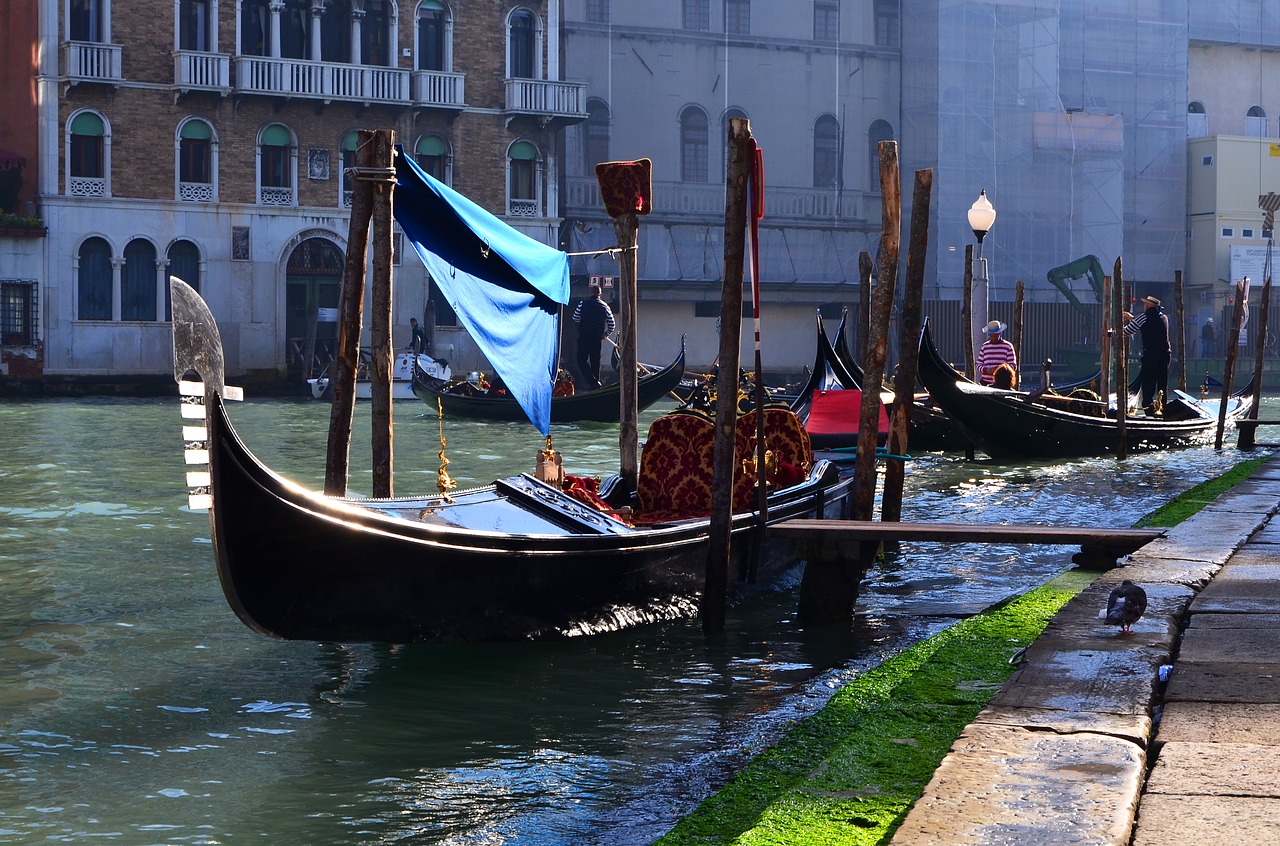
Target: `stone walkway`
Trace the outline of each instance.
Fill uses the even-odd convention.
[[[1118,846],[1280,845],[1280,538],[1280,520],[1270,521],[1280,507],[1280,459],[1270,458],[1252,477],[1136,553],[1069,602],[1027,650],[1016,672],[958,739],[891,842],[896,846],[1111,844]],[[1112,589],[1126,578],[1146,588],[1148,610],[1127,638],[1097,617]]]

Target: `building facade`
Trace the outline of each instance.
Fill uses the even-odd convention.
[[[346,244],[357,129],[387,129],[424,168],[535,237],[551,241],[559,225],[556,137],[564,125],[584,118],[583,86],[559,81],[557,4],[479,0],[453,5],[431,0],[54,0],[37,5],[37,203],[48,229],[39,293],[45,381],[165,374],[171,369],[166,278],[175,274],[194,284],[208,301],[222,332],[230,371],[254,380],[297,383],[331,354],[336,328],[326,320],[337,301]],[[407,338],[409,318],[433,311],[431,286],[419,261],[397,259],[393,296],[397,337]],[[439,351],[465,355],[466,335],[444,329]]]

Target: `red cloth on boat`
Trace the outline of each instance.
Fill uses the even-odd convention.
[[[562,491],[578,501],[599,511],[616,514],[616,510],[607,502],[599,496],[599,480],[592,477],[580,477],[565,473]]]
[[[855,389],[818,391],[812,397],[809,415],[804,427],[810,435],[819,436],[856,435],[859,428],[863,391]],[[886,437],[889,429],[889,419],[885,405],[881,403],[879,411],[879,434]]]

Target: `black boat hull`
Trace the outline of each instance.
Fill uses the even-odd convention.
[[[1052,405],[1025,392],[1000,390],[976,384],[954,370],[938,353],[927,325],[922,333],[919,366],[920,378],[933,400],[950,416],[979,450],[996,459],[1037,459],[1100,456],[1120,450],[1119,422],[1112,416],[1072,412],[1071,408],[1088,409],[1093,405],[1085,401]],[[1125,419],[1125,446],[1128,451],[1169,448],[1194,445],[1212,437],[1217,427],[1217,404],[1183,396],[1166,401],[1164,418],[1133,417]],[[1229,422],[1246,413],[1251,403],[1244,389],[1230,399],[1227,418]]]

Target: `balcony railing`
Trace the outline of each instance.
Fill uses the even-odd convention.
[[[205,203],[212,202],[214,198],[214,186],[210,183],[179,182],[179,200],[185,202],[198,202]]]
[[[246,56],[239,56],[234,59],[236,91],[278,96],[408,103],[409,98],[410,71],[395,68]]]
[[[587,116],[585,108],[586,84],[581,83],[515,78],[506,79],[506,111],[515,113],[554,117],[565,117],[585,120]]]
[[[846,222],[861,220],[860,211],[865,197],[861,191],[826,189],[765,186],[765,219],[810,222],[828,220]],[[723,221],[725,189],[721,184],[664,183],[654,182],[652,188],[654,214],[665,216],[717,217]],[[567,198],[564,205],[566,212],[581,210],[603,211],[597,180],[579,177],[566,179]]]
[[[419,70],[412,72],[413,90],[413,101],[415,105],[450,108],[463,108],[465,104],[464,84],[465,74],[435,71]]]
[[[62,72],[72,83],[90,81],[118,83],[122,81],[122,45],[107,44],[92,42],[68,41],[62,44],[61,56]]]
[[[107,179],[100,177],[73,177],[68,178],[68,194],[72,196],[91,197],[101,198],[106,196],[107,186]]]
[[[174,60],[175,85],[184,90],[205,90],[226,91],[229,87],[229,76],[230,58],[226,54],[197,51],[180,50],[173,54]]]
[[[259,186],[259,205],[278,207],[291,207],[296,206],[295,193],[293,187],[275,186]]]

